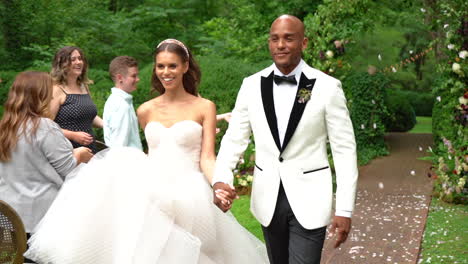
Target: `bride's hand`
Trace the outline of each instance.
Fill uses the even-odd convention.
[[[227,184],[220,182],[218,182],[213,185],[214,193],[214,199],[213,201],[215,205],[216,205],[224,212],[228,211],[232,206],[232,202],[233,200],[238,198],[237,193],[236,195],[235,189]]]

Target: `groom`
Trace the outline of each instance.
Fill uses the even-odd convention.
[[[213,179],[214,203],[224,211],[228,210],[232,202],[231,198],[235,195],[229,186],[233,181],[232,171],[248,143],[252,131],[255,139],[256,160],[251,199],[251,211],[262,225],[270,262],[274,264],[319,263],[327,226],[331,217],[333,196],[332,177],[327,156],[327,141],[329,141],[333,155],[337,182],[335,214],[332,221],[331,231],[337,233],[335,247],[346,241],[351,225],[351,215],[353,211],[358,174],[356,156],[356,147],[353,129],[340,81],[312,68],[301,59],[303,50],[307,47],[308,40],[304,35],[304,24],[296,17],[289,15],[282,15],[272,23],[269,35],[269,48],[274,64],[267,68],[249,77],[245,78],[240,89],[228,129],[222,141],[216,164],[215,174]],[[219,197],[220,189],[231,194],[224,204]]]

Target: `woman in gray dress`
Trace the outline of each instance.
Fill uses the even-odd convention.
[[[52,79],[46,72],[29,72],[19,73],[9,91],[7,100],[4,106],[4,113],[0,123],[0,174],[0,199],[12,206],[19,214],[25,226],[26,232],[29,234],[44,215],[56,196],[67,174],[82,162],[88,162],[93,155],[90,149],[85,147],[74,149],[71,144],[64,136],[59,126],[50,119],[50,103],[52,96]]]

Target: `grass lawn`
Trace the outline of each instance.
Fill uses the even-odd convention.
[[[432,117],[421,117],[420,116],[416,117],[416,119],[417,122],[413,129],[410,130],[409,133],[432,133]]]
[[[233,208],[232,206],[231,211],[241,225],[243,226],[258,238],[263,241],[264,241],[263,235],[260,224],[253,216],[250,211],[250,196],[246,195],[242,195],[239,199],[234,201]]]
[[[423,238],[421,254],[419,263],[437,263],[439,264],[468,263],[468,205],[458,205],[448,204],[441,201],[434,197],[432,200],[430,209]]]

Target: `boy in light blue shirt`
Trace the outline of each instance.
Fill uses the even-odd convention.
[[[138,63],[133,57],[125,56],[119,56],[112,60],[109,67],[109,73],[116,86],[112,88],[112,92],[107,100],[104,107],[103,120],[104,139],[107,146],[111,147],[126,146],[134,147],[142,150],[142,146],[139,134],[138,123],[137,117],[133,105],[133,98],[131,93],[137,89],[137,83],[139,82],[138,71]]]

